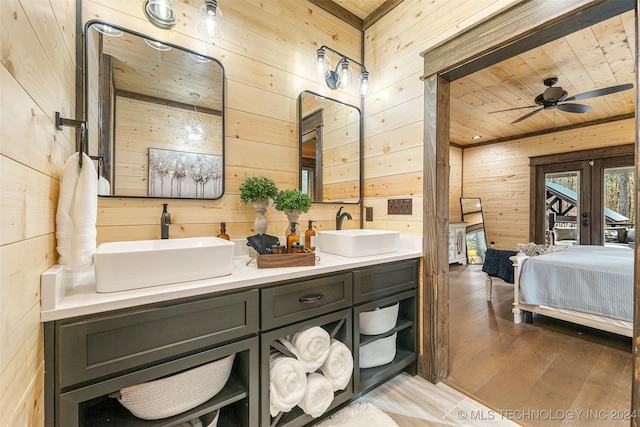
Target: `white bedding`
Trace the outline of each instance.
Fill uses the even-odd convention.
[[[574,246],[553,253],[527,258],[522,261],[519,284],[519,302],[525,304],[538,305],[571,310],[632,322],[633,314],[633,271],[634,251],[628,248],[593,246]]]

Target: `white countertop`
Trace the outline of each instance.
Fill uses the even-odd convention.
[[[313,266],[258,269],[254,260],[247,267],[248,255],[234,257],[233,273],[225,276],[202,280],[108,293],[97,293],[95,287],[95,277],[93,267],[83,271],[67,271],[63,265],[55,265],[41,275],[41,321],[45,322],[165,301],[238,289],[280,281],[300,278],[402,260],[416,258],[422,256],[422,240],[418,236],[401,236],[399,251],[384,254],[353,258],[344,257],[321,252],[315,254],[321,259]]]

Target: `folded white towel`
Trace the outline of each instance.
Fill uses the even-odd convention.
[[[280,412],[287,412],[297,405],[303,397],[307,386],[307,378],[306,373],[302,365],[297,359],[280,355],[270,358],[270,415],[275,417]]]
[[[317,373],[312,373],[307,376],[307,386],[303,397],[298,406],[306,413],[314,418],[316,418],[323,414],[328,408],[332,402],[334,397],[334,392],[331,384],[328,379],[321,374]]]
[[[328,333],[322,327],[315,326],[291,335],[289,340],[282,340],[283,344],[288,347],[302,364],[308,373],[313,372],[320,368],[326,359],[329,353],[331,339]]]
[[[353,370],[353,357],[351,352],[347,346],[337,339],[333,339],[331,342],[329,353],[327,358],[321,367],[322,372],[332,385],[334,391],[341,390],[347,386],[351,378]]]
[[[75,152],[65,163],[61,175],[60,191],[56,215],[56,237],[58,241],[57,250],[60,256],[59,263],[63,264],[72,269],[90,267],[93,262],[93,257],[96,247],[97,191],[97,175],[94,165],[89,156],[83,153],[83,167],[79,168],[79,153]]]

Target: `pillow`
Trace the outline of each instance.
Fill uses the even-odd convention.
[[[635,229],[629,229],[627,232],[625,240],[626,243],[635,242]]]
[[[545,254],[553,251],[553,247],[550,245],[540,245],[530,242],[522,250],[522,252],[529,256],[533,256]]]
[[[569,240],[576,240],[577,238],[577,229],[575,228],[554,228],[553,231],[554,231],[555,239],[556,241]]]

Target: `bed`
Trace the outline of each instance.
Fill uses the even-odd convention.
[[[530,319],[530,313],[536,313],[627,336],[632,336],[633,322],[634,252],[631,248],[619,247],[587,246],[570,246],[560,250],[536,256],[528,256],[522,252],[512,258],[514,265],[514,301],[512,310],[515,324]]]

